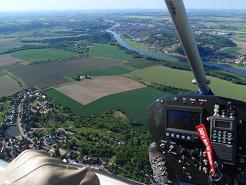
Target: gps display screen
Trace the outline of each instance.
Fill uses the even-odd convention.
[[[215,127],[218,128],[229,128],[227,129],[231,128],[231,122],[225,121],[220,121],[216,120],[215,123]]]
[[[196,126],[200,124],[201,124],[201,112],[197,112],[173,110],[168,110],[167,113],[167,120],[168,128],[181,129],[181,130],[196,131],[195,125]]]

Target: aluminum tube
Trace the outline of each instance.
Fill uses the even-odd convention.
[[[174,23],[179,36],[179,38],[182,44],[192,70],[198,86],[199,90],[201,94],[209,94],[210,90],[210,89],[207,84],[207,78],[206,78],[202,62],[199,53],[191,28],[185,8],[183,1],[184,0],[165,0],[165,2],[170,13]]]

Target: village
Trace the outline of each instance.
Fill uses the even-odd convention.
[[[59,128],[48,134],[41,137],[38,133],[42,131],[42,128],[39,128],[38,123],[39,119],[46,116],[50,119],[54,119],[58,121],[62,121],[70,118],[69,114],[65,115],[59,115],[54,117],[50,116],[53,110],[55,111],[53,103],[43,94],[34,88],[30,88],[22,91],[13,96],[11,101],[9,110],[4,116],[4,120],[2,124],[2,128],[0,135],[0,159],[10,162],[15,158],[22,152],[27,149],[32,149],[43,150],[49,153],[51,156],[60,158],[65,162],[74,164],[79,165],[92,165],[93,168],[99,169],[103,168],[103,165],[107,159],[104,157],[90,157],[86,155],[81,155],[76,149],[76,147],[71,144],[66,140],[67,136],[75,134],[69,131],[64,128]],[[18,129],[18,133],[14,135],[6,135],[6,130],[13,126]],[[69,145],[70,150],[68,151],[62,148],[66,148]]]
[[[180,45],[175,31],[172,23],[169,19],[152,22],[151,19],[140,23],[136,19],[135,23],[133,20],[131,23],[123,21],[114,28],[116,32],[123,36],[125,39],[129,39],[137,43],[136,45],[138,45],[146,49],[161,51],[165,53],[169,53],[178,54],[184,55],[184,54]],[[201,24],[195,24],[193,28],[195,30],[194,35],[198,41],[199,50],[202,58],[204,62],[214,62],[219,61],[220,63],[233,64],[241,66],[246,66],[246,61],[245,56],[232,56],[225,54],[221,51],[225,48],[238,46],[229,39],[227,39],[235,35],[235,33],[231,31],[225,31],[206,29]]]

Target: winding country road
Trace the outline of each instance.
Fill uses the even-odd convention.
[[[26,139],[32,143],[33,143],[33,140],[30,138],[25,134],[23,129],[21,125],[20,118],[21,104],[18,106],[18,114],[16,123],[20,132],[22,137]]]

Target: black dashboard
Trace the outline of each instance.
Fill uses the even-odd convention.
[[[159,147],[159,149],[168,160],[169,165],[176,173],[179,180],[201,185],[205,185],[212,181],[218,182],[223,180],[222,184],[226,183],[231,184],[246,184],[246,103],[232,99],[209,95],[204,96],[194,95],[178,95],[159,99],[151,105],[148,115],[148,128],[155,141]],[[209,162],[205,152],[205,147],[197,132],[196,127],[201,124],[204,125],[208,134],[211,143],[216,171],[216,175],[211,176]]]

